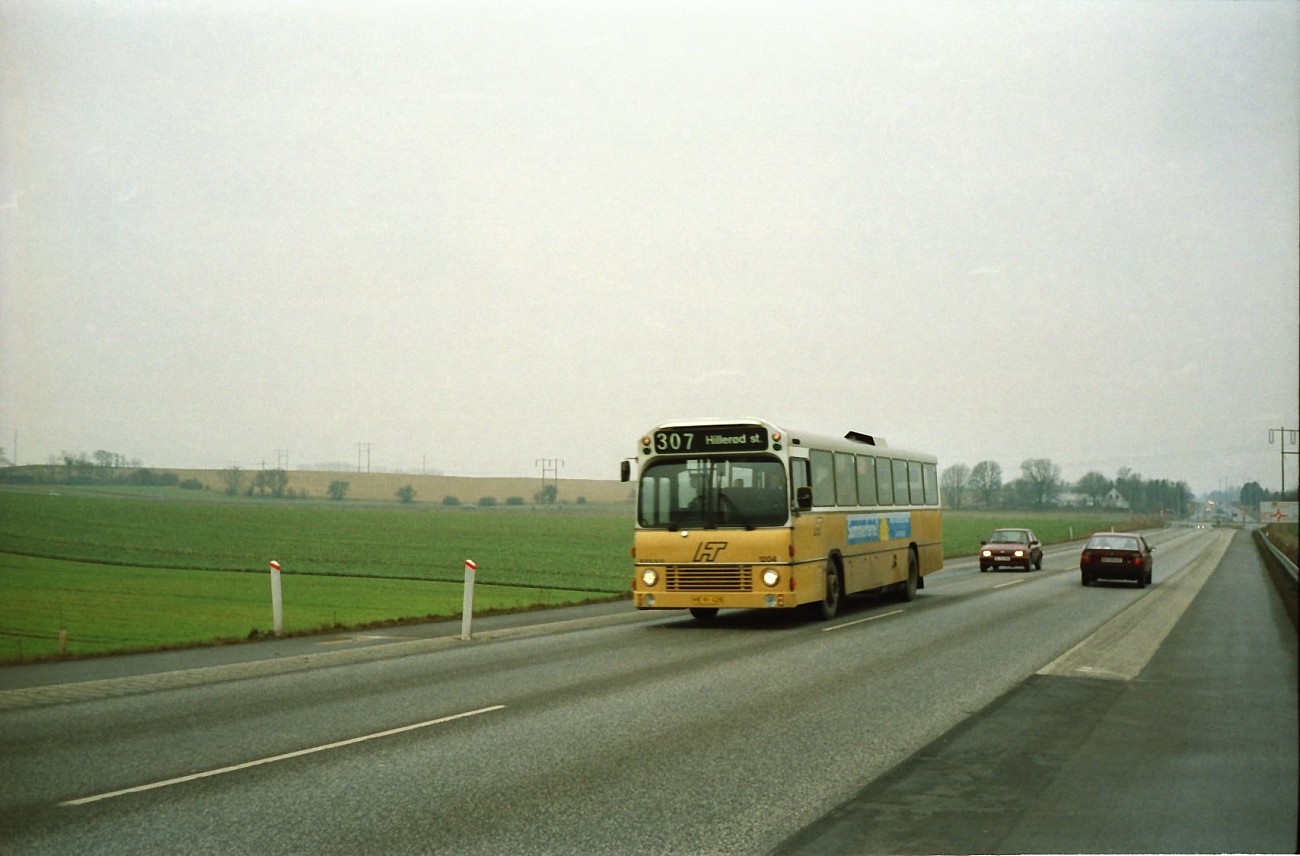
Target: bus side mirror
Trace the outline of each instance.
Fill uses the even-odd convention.
[[[631,473],[630,462],[627,460],[622,460],[620,467],[620,480],[627,483],[630,479],[630,471]]]
[[[811,486],[802,486],[796,489],[796,505],[799,510],[810,510],[813,505]]]

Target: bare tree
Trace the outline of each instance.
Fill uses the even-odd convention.
[[[969,488],[975,491],[981,496],[983,503],[986,508],[992,507],[994,500],[1002,486],[1002,473],[1000,465],[994,461],[987,460],[977,463],[973,468],[967,482]]]
[[[1089,498],[1093,506],[1101,506],[1113,485],[1112,481],[1099,472],[1090,471],[1078,480],[1077,490]]]
[[[970,475],[970,468],[963,464],[955,464],[946,468],[941,475],[940,482],[942,495],[952,509],[962,509],[964,497]]]
[[[1056,497],[1061,487],[1061,471],[1059,466],[1044,458],[1026,459],[1020,464],[1028,495],[1034,506],[1041,509]]]
[[[238,496],[241,490],[243,479],[243,471],[237,466],[233,466],[221,471],[220,475],[221,481],[224,485],[226,494],[232,496]]]

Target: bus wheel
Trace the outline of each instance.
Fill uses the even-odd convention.
[[[831,620],[837,615],[842,595],[842,589],[837,566],[833,559],[828,559],[826,569],[824,598],[814,606],[814,615],[822,620]]]
[[[909,551],[908,570],[908,577],[900,592],[900,599],[904,602],[911,602],[915,600],[919,584],[919,571],[917,555],[914,551]]]
[[[691,614],[695,619],[702,621],[707,621],[715,618],[718,612],[718,608],[704,607],[694,607],[689,609]]]

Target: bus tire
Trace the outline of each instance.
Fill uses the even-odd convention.
[[[693,618],[700,621],[706,621],[714,619],[718,612],[718,608],[706,607],[693,607],[689,609]]]
[[[822,600],[812,605],[813,616],[823,621],[832,619],[837,615],[842,597],[843,590],[837,564],[834,559],[828,559],[826,565],[824,595]]]
[[[911,602],[915,600],[919,586],[920,588],[919,564],[916,552],[909,549],[908,568],[908,576],[899,593],[900,599],[904,602]]]

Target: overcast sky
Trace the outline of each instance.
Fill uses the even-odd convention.
[[[647,428],[672,416],[753,415],[818,432],[863,431],[939,455],[941,465],[996,460],[1010,480],[1026,458],[1050,457],[1072,481],[1092,469],[1187,481],[1198,492],[1253,480],[1277,488],[1280,456],[1268,429],[1297,426],[1300,94],[1300,5],[1293,2],[810,3],[484,2],[120,2],[0,0],[0,447],[24,464],[101,448],[160,467],[355,465],[366,442],[371,466],[464,475],[540,475],[539,459],[557,459],[560,478],[612,478]]]

